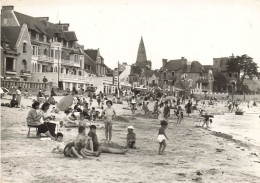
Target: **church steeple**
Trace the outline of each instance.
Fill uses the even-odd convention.
[[[140,63],[146,63],[147,61],[146,52],[142,36],[141,35],[141,39],[138,50],[136,62],[137,64]]]

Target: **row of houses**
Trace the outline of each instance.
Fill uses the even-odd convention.
[[[158,87],[163,90],[173,91],[187,91],[191,93],[211,93],[215,92],[230,93],[237,90],[236,85],[237,77],[237,73],[232,73],[228,72],[227,65],[228,67],[228,61],[233,55],[229,57],[213,58],[213,65],[204,65],[197,61],[188,61],[186,58],[182,57],[179,59],[170,60],[166,59],[162,59],[162,65],[160,69],[154,70],[151,69],[151,61],[147,61],[146,54],[142,37],[141,39],[135,64],[129,65],[125,63],[119,66],[119,83],[122,90],[129,90],[129,88],[142,88],[148,90],[152,90]],[[225,77],[227,81],[226,86],[223,86],[223,88],[218,88],[214,82],[214,74],[219,73]],[[257,85],[260,89],[258,81],[246,79],[244,83],[252,91],[258,90]],[[114,73],[114,81],[118,82],[118,68]]]
[[[80,45],[75,32],[69,30],[69,23],[59,23],[61,22],[55,24],[50,22],[48,17],[34,17],[14,11],[14,6],[3,6],[1,12],[1,75],[3,80],[16,80],[34,82],[43,82],[43,78],[58,85],[64,89],[69,88],[71,91],[74,86],[77,90],[80,87],[85,88],[94,84],[94,78],[99,77],[104,77],[107,75],[108,67],[104,64],[104,59],[101,55],[99,49],[85,49],[83,45]]]

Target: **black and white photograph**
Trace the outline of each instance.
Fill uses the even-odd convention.
[[[260,0],[1,0],[1,34],[0,71],[1,153],[0,182],[7,183],[174,183],[180,182],[203,183],[259,183],[260,177]]]

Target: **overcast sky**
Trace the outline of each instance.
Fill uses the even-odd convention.
[[[69,1],[61,0],[2,0],[2,5],[14,5],[14,10],[34,17],[48,16],[53,23],[70,23],[70,29],[75,31],[78,39],[78,43],[84,45],[85,49],[92,48],[94,49],[99,48],[101,53],[105,60],[105,64],[112,68],[117,67],[117,61],[124,62],[131,64],[136,62],[137,52],[141,36],[143,36],[147,56],[148,60],[151,60],[153,69],[161,67],[163,58],[170,59],[176,59],[184,57],[190,61],[197,60],[203,64],[213,64],[213,58],[229,56],[233,53],[237,55],[247,54],[253,57],[260,67],[260,0],[206,0],[153,0],[148,1],[144,0],[137,1],[133,0],[73,0]]]

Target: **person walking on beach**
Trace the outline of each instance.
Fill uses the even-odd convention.
[[[190,112],[191,114],[191,110],[192,104],[190,100],[189,100],[185,107],[186,107],[186,111],[189,117]]]
[[[112,101],[109,100],[106,102],[107,108],[104,109],[103,112],[105,120],[104,119],[105,125],[105,130],[106,142],[107,140],[110,144],[111,143],[112,135],[112,125],[114,118],[116,114],[115,110],[114,109],[113,107],[112,109]]]
[[[165,101],[164,105],[163,116],[164,120],[168,122],[168,120],[170,116],[170,108],[168,104],[168,101]]]
[[[168,125],[167,121],[163,120],[162,122],[161,120],[161,127],[159,128],[158,137],[157,139],[159,143],[159,150],[158,154],[161,155],[163,155],[165,149],[167,145],[166,144],[166,139],[168,139],[169,140],[165,132],[166,129]]]
[[[132,117],[134,120],[135,116],[136,102],[136,100],[135,96],[132,96],[130,104],[131,104]]]

